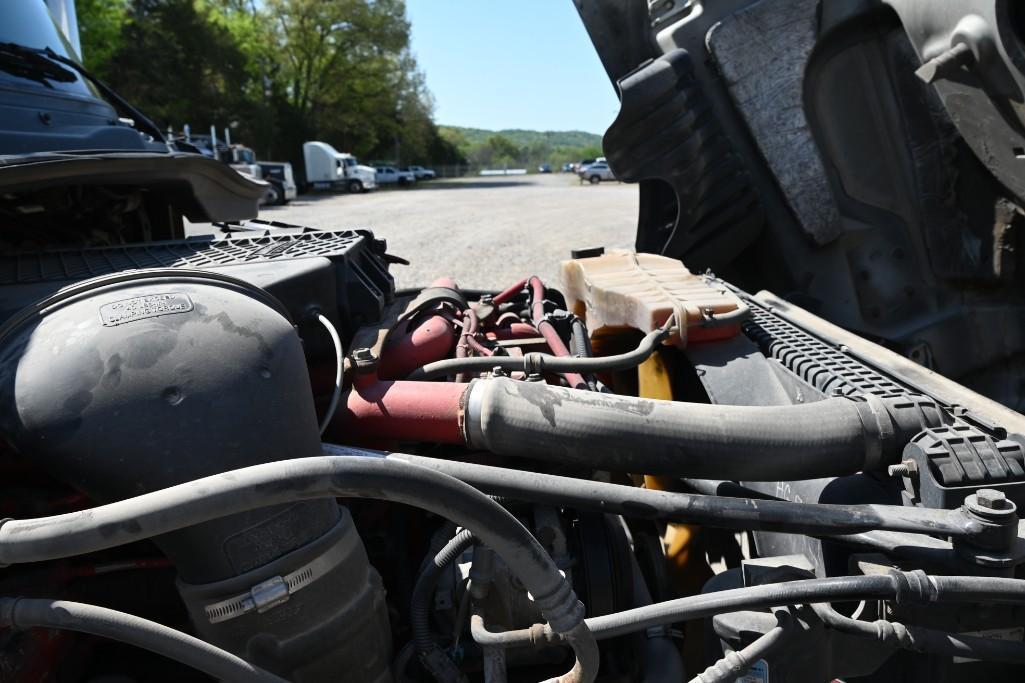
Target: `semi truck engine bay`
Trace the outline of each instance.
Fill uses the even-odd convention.
[[[1025,10],[1007,0],[721,0],[573,0],[621,106],[602,140],[603,169],[638,188],[636,239],[632,251],[585,243],[520,278],[471,290],[440,266],[431,280],[397,290],[394,270],[410,263],[370,229],[319,229],[254,218],[269,186],[191,150],[85,69],[41,1],[0,2],[0,683],[334,682],[963,683],[1022,680],[1025,673],[1025,524],[1025,335]],[[451,245],[461,260],[514,263],[489,237],[503,231],[519,247],[533,238],[480,221],[471,243]],[[356,159],[322,145],[336,186]],[[578,239],[576,220],[553,210],[551,225]]]
[[[766,681],[1011,679],[1025,662],[1023,542],[1017,510],[1025,501],[1025,417],[764,292],[751,295],[710,274],[692,274],[678,259],[623,251],[583,250],[561,264],[560,284],[530,276],[488,292],[465,290],[445,275],[419,291],[394,291],[386,245],[367,231],[325,231],[253,221],[224,227],[225,236],[114,247],[70,248],[4,255],[0,355],[5,480],[11,482],[0,527],[2,679],[161,680],[389,681],[624,680]]]

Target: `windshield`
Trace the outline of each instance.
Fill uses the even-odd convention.
[[[57,54],[78,61],[77,56],[55,24],[42,0],[3,0],[0,4],[0,43],[13,43],[30,48],[41,49],[49,48]],[[95,98],[99,95],[88,82],[77,73],[68,71],[73,77],[67,81],[52,79],[39,79],[16,75],[8,70],[0,69],[0,85],[23,87],[44,88],[48,90],[56,90]]]
[[[354,157],[345,157],[344,162],[345,166],[350,167],[355,167],[358,162]]]

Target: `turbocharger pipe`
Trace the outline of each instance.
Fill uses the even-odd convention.
[[[394,382],[350,393],[344,410],[335,417],[340,433],[367,438],[455,442],[457,437],[469,447],[512,457],[525,457],[608,470],[701,478],[724,478],[758,481],[842,476],[896,462],[906,442],[923,428],[943,424],[945,415],[931,402],[887,402],[873,397],[863,400],[837,397],[810,403],[774,407],[713,405],[654,400],[590,392],[504,378],[474,380],[466,390],[458,385],[420,382]]]

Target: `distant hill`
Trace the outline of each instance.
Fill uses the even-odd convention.
[[[497,134],[506,138],[519,147],[526,147],[539,142],[545,142],[554,147],[580,147],[601,146],[601,135],[579,131],[538,131],[518,129],[508,129],[495,131],[483,129],[451,126],[439,126],[443,130],[450,130],[463,138],[470,147],[485,144],[490,137]]]

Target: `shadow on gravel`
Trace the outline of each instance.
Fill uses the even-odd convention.
[[[290,206],[303,206],[317,203],[323,201],[349,195],[351,193],[341,192],[337,192],[321,191],[302,194],[290,201],[288,205],[264,205],[260,207],[260,212],[271,211],[288,208]]]
[[[418,182],[416,186],[409,189],[420,190],[448,190],[471,189],[482,189],[533,185],[537,184],[533,179],[527,178],[512,179],[507,178],[493,180],[489,179],[471,180],[449,180],[443,179]]]
[[[428,190],[450,190],[483,189],[537,185],[537,181],[529,178],[500,178],[492,179],[484,178],[471,180],[451,179],[441,179],[430,181],[421,181],[411,187],[389,187],[379,188],[372,193],[408,192]],[[319,191],[300,195],[290,202],[290,206],[301,206],[315,204],[321,201],[349,195],[351,193],[341,192]],[[260,208],[261,212],[287,208],[282,206],[265,205]]]

